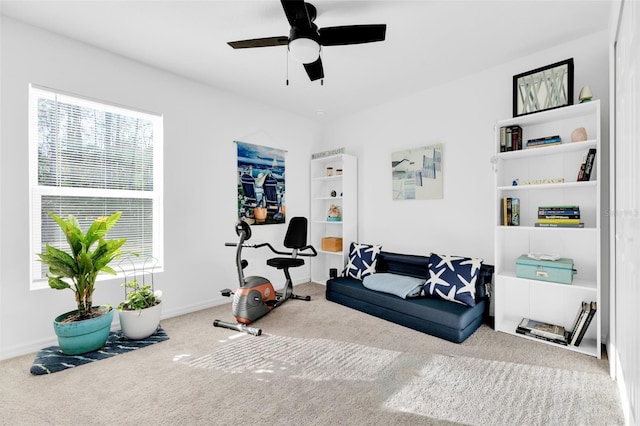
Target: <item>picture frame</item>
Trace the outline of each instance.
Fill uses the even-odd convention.
[[[236,174],[237,196],[236,196],[238,219],[253,225],[285,224],[286,220],[285,192],[285,150],[237,141],[233,141],[237,146],[237,169]]]
[[[516,117],[562,107],[573,104],[574,88],[574,68],[573,57],[565,60],[513,76],[513,116]]]
[[[426,146],[394,152],[391,155],[392,187],[392,200],[421,200],[440,199],[444,198],[443,173],[443,143]]]

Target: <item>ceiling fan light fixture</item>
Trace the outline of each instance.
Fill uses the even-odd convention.
[[[296,61],[305,64],[313,63],[318,59],[320,52],[320,44],[313,39],[302,37],[289,41],[288,47],[291,57]]]
[[[276,36],[234,41],[228,43],[232,48],[237,49],[277,46],[287,45],[287,73],[289,61],[302,63],[310,81],[320,80],[322,86],[324,75],[324,69],[321,56],[324,47],[350,45],[376,42],[385,40],[386,24],[345,25],[319,28],[315,22],[317,14],[316,8],[305,0],[280,0],[290,28],[288,36]]]

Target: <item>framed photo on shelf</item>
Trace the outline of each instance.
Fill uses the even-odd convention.
[[[574,70],[573,58],[572,58],[513,76],[513,116],[515,117],[566,106],[573,104],[574,82]]]

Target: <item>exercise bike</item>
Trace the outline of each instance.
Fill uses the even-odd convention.
[[[239,288],[234,292],[229,289],[220,290],[223,296],[229,297],[233,294],[232,312],[237,322],[236,324],[214,319],[213,326],[226,328],[258,336],[262,333],[261,329],[247,326],[251,323],[262,317],[281,305],[289,299],[310,300],[310,296],[300,296],[293,294],[293,286],[289,268],[298,267],[304,265],[304,260],[298,256],[312,257],[317,255],[315,248],[307,244],[307,219],[303,217],[293,217],[290,221],[284,240],[284,246],[292,250],[290,252],[278,251],[268,243],[252,244],[245,242],[251,238],[251,229],[248,223],[241,221],[237,222],[235,228],[236,233],[239,237],[239,243],[225,243],[226,246],[236,246],[236,264],[239,281]],[[270,281],[264,277],[256,276],[244,277],[244,270],[248,265],[248,261],[241,258],[243,248],[261,248],[266,246],[274,253],[280,255],[288,255],[288,257],[277,257],[266,260],[267,265],[283,270],[286,280],[283,292],[276,292]]]

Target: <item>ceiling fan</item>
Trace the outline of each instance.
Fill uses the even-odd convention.
[[[282,6],[291,28],[288,36],[279,36],[227,42],[233,49],[265,47],[287,45],[291,56],[296,60],[302,63],[311,81],[325,78],[320,53],[321,46],[331,46],[357,44],[381,41],[385,41],[386,24],[337,26],[320,28],[314,23],[317,13],[316,9],[313,5],[302,0],[281,0]]]

